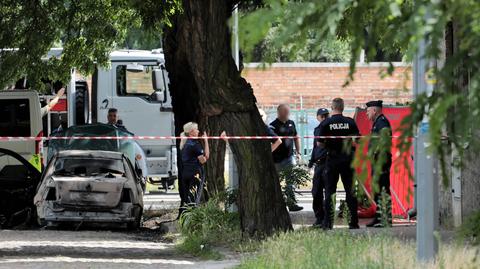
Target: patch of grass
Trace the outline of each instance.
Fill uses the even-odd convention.
[[[474,245],[480,245],[480,211],[474,213],[467,218],[459,229],[459,233],[458,233],[460,241],[467,241],[473,244]]]
[[[218,199],[213,198],[204,204],[197,207],[190,208],[185,211],[180,218],[179,223],[179,228],[182,238],[178,246],[178,250],[206,259],[220,259],[222,256],[215,248],[225,246],[230,247],[240,242],[242,237],[241,234],[239,217],[237,213],[228,212],[221,208]]]
[[[359,268],[420,268],[416,261],[415,243],[402,241],[383,235],[365,235],[353,234],[347,231],[334,231],[326,232],[312,229],[280,234],[263,242],[257,256],[253,258],[248,258],[238,267],[243,269],[254,268],[337,268],[344,269]],[[478,250],[446,246],[442,246],[439,259],[433,263],[421,265],[421,268],[479,268],[480,264]]]

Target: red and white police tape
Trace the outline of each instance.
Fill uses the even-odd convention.
[[[187,137],[177,136],[80,136],[46,137],[35,137],[31,136],[29,137],[0,137],[0,141],[35,141],[58,140],[172,140],[183,139],[187,138]],[[361,138],[366,136],[212,136],[202,137],[188,137],[189,139],[203,139],[216,140],[223,139],[230,140],[257,140],[282,139],[293,139],[297,138],[316,139],[329,139],[356,138]],[[401,136],[392,136],[392,138],[398,138]]]

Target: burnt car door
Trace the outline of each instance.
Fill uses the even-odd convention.
[[[33,203],[33,198],[40,180],[41,174],[35,167],[18,154],[10,150],[0,148],[0,228],[10,228],[22,224],[27,223],[34,219],[35,213],[35,207]]]

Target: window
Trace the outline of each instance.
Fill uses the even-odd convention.
[[[0,136],[30,136],[31,131],[30,122],[30,108],[28,99],[5,99],[0,101]]]
[[[0,153],[0,178],[16,179],[21,180],[28,177],[28,170],[26,166],[22,164],[19,160],[5,153]]]
[[[91,176],[95,175],[112,173],[110,174],[118,174],[123,175],[125,171],[124,168],[123,163],[121,159],[104,159],[90,158],[92,159],[84,158],[58,158],[55,164],[55,170],[54,174],[59,175]]]
[[[154,91],[152,85],[152,71],[154,66],[131,65],[138,69],[133,70],[129,70],[126,65],[121,65],[116,67],[117,94],[120,96],[144,96],[149,97]]]

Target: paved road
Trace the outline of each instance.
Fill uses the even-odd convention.
[[[0,268],[32,268],[36,269],[51,268],[160,268],[231,268],[239,263],[238,257],[227,255],[225,261],[203,261],[180,254],[176,251],[173,244],[165,241],[157,233],[144,231],[137,232],[113,231],[81,231],[35,230],[1,230],[0,235]]]

